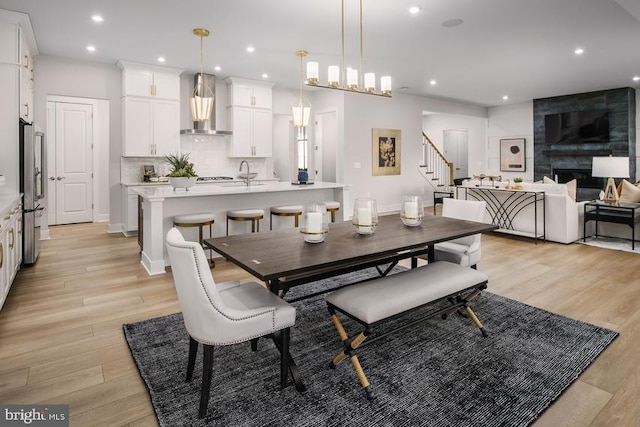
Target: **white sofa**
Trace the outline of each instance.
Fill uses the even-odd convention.
[[[538,211],[537,219],[538,225],[538,233],[542,233],[544,222],[546,222],[545,240],[567,244],[574,242],[583,237],[584,211],[584,202],[577,202],[568,194],[567,185],[561,184],[525,183],[524,190],[539,190],[545,192],[545,215]],[[535,215],[534,205],[529,205],[513,216],[511,224],[515,233],[534,233],[535,227],[534,221]],[[495,216],[495,206],[509,198],[512,192],[502,191],[492,191],[491,196],[493,200],[492,206],[487,206],[486,222],[492,222],[492,212]],[[476,188],[480,185],[480,181],[467,180],[458,188],[457,197],[465,198],[465,187],[471,189]],[[495,182],[493,187],[504,188],[505,183]],[[476,200],[472,191],[467,191],[468,199]],[[592,224],[588,223],[587,236],[592,234]],[[486,181],[481,188],[486,189],[492,189]]]

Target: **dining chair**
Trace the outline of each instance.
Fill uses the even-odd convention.
[[[436,244],[434,248],[435,261],[447,261],[464,266],[468,266],[475,269],[481,258],[481,234],[476,234]],[[443,203],[442,216],[446,217],[479,222],[484,222],[486,207],[486,201],[478,201],[444,198]]]
[[[203,345],[203,370],[201,394],[198,416],[203,419],[207,411],[213,366],[213,350],[215,346],[223,346],[247,342],[251,342],[251,349],[257,350],[256,340],[261,337],[271,337],[280,351],[280,387],[285,388],[288,380],[290,327],[295,324],[296,311],[293,307],[258,283],[250,282],[241,284],[237,281],[216,284],[209,268],[203,249],[198,242],[186,241],[178,229],[173,228],[167,233],[166,242],[173,278],[182,312],[185,326],[189,336],[189,351],[186,382],[191,382],[199,343]]]

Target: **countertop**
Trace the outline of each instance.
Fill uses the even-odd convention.
[[[170,185],[168,181],[164,182],[155,182],[133,181],[124,181],[120,184],[125,187],[138,186],[166,186]],[[246,181],[239,178],[231,180],[209,181],[198,181],[195,185],[217,185],[233,183],[245,182]],[[266,178],[264,179],[253,179],[252,182],[279,182],[278,178]]]
[[[132,189],[134,193],[141,195],[145,200],[153,200],[175,198],[184,198],[210,196],[225,195],[239,195],[251,193],[285,192],[288,191],[307,191],[327,189],[337,189],[345,187],[345,184],[324,182],[316,182],[312,184],[300,185],[295,185],[288,182],[263,182],[261,183],[254,183],[248,187],[243,183],[201,184],[193,186],[188,191],[181,189],[174,191],[172,187],[168,185],[158,185],[142,186]]]
[[[21,198],[21,194],[17,193],[10,193],[0,192],[0,214],[4,215],[5,213],[9,211],[12,206]]]

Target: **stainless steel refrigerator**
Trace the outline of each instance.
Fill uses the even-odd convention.
[[[45,210],[44,203],[46,184],[46,147],[44,135],[35,124],[26,122],[20,118],[20,191],[23,195],[23,264],[27,265],[34,264],[38,257],[40,249],[40,220]]]

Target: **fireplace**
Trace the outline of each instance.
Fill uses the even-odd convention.
[[[576,198],[578,201],[587,200],[592,200],[596,198],[605,185],[605,182],[603,178],[596,178],[591,175],[592,171],[591,169],[581,168],[580,169],[576,168],[571,169],[567,168],[554,168],[553,173],[554,177],[557,177],[557,183],[566,183],[574,179],[577,181],[577,194]]]

